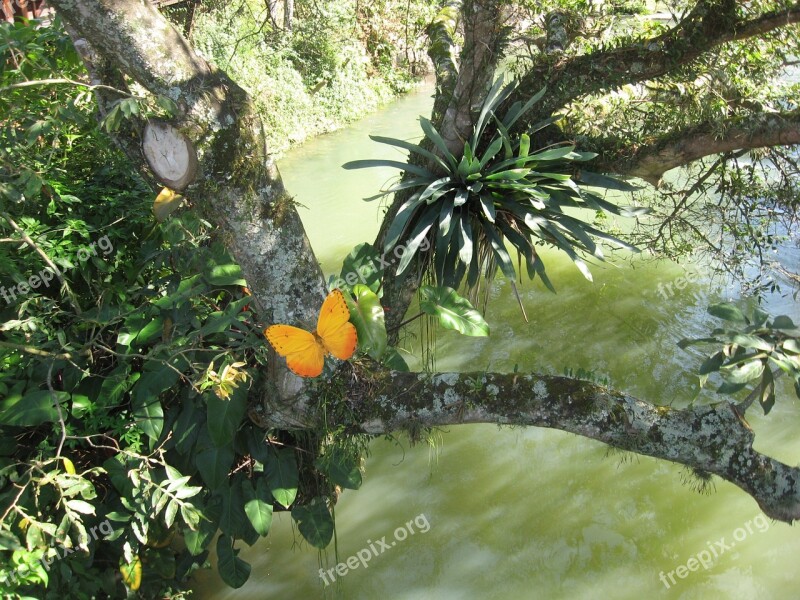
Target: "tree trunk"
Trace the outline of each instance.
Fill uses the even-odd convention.
[[[284,29],[288,32],[292,31],[294,11],[294,0],[284,0],[284,13],[283,17]]]

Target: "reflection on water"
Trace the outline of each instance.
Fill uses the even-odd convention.
[[[741,531],[761,513],[753,500],[733,485],[717,481],[711,495],[701,495],[681,483],[686,474],[682,467],[648,458],[609,452],[602,444],[558,431],[485,425],[453,427],[437,435],[435,451],[424,444],[410,448],[404,439],[375,440],[361,491],[345,491],[336,508],[339,561],[344,561],[381,538],[395,544],[325,587],[318,573],[337,564],[332,550],[325,558],[302,542],[287,513],[277,514],[269,537],[240,555],[254,566],[249,583],[240,590],[229,590],[212,571],[198,577],[197,597],[210,599],[319,598],[375,599],[564,598],[788,599],[797,597],[796,557],[800,551],[800,531],[776,522],[741,537]],[[637,261],[592,267],[596,282],[586,282],[569,261],[554,252],[543,255],[558,293],[555,297],[536,281],[520,288],[530,321],[525,324],[509,285],[499,279],[490,290],[488,319],[493,331],[488,339],[465,338],[448,331],[439,335],[438,369],[562,372],[581,368],[634,395],[661,404],[685,405],[696,396],[696,370],[702,354],[677,349],[679,338],[700,336],[710,327],[704,307],[735,292],[700,279],[673,293],[658,293],[658,283],[670,283],[686,273],[680,266]],[[289,190],[306,208],[300,212],[326,273],[335,272],[352,245],[375,238],[380,214],[377,204],[365,205],[360,199],[373,193],[393,172],[345,171],[338,168],[346,160],[394,156],[392,150],[368,140],[368,133],[408,138],[418,137],[415,117],[430,110],[430,88],[344,131],[316,139],[290,154],[280,165]],[[754,411],[747,417],[757,434],[756,447],[790,464],[800,463],[800,407],[786,381],[780,381],[780,400],[767,418]],[[423,513],[431,529],[397,542],[393,532]],[[797,307],[790,296],[772,298],[766,309],[798,318]],[[723,538],[727,547],[705,568],[694,560]]]

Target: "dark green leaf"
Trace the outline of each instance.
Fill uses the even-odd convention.
[[[206,484],[213,490],[218,488],[227,482],[228,475],[233,465],[235,454],[231,446],[216,447],[212,446],[199,450],[195,457],[195,462],[201,477]]]
[[[251,524],[257,533],[261,536],[266,536],[271,526],[273,513],[273,508],[270,501],[272,499],[266,479],[260,477],[255,480],[256,485],[253,488],[253,483],[245,478],[242,482],[245,502],[244,509],[247,516]]]
[[[425,202],[419,199],[419,194],[415,194],[404,203],[400,208],[391,223],[387,232],[384,247],[384,252],[388,252],[392,250],[401,238],[408,224],[419,208]]]
[[[420,309],[427,314],[437,317],[444,328],[455,330],[464,335],[471,336],[489,336],[489,326],[477,310],[472,306],[468,300],[458,295],[451,287],[422,285],[420,289]]]
[[[693,339],[685,338],[680,340],[677,344],[679,348],[684,349],[692,345],[707,343],[721,343],[719,339],[715,338],[703,338]]]
[[[594,187],[599,187],[626,192],[632,192],[641,189],[641,187],[630,184],[615,177],[600,174],[588,171],[582,170],[579,173],[579,179],[581,182]]]
[[[204,425],[206,418],[205,412],[197,409],[193,401],[188,399],[183,402],[180,413],[173,427],[173,438],[178,452],[185,455],[189,454],[197,439],[200,428]]]
[[[513,281],[516,277],[516,273],[513,264],[502,240],[498,235],[492,225],[488,223],[483,223],[483,228],[487,238],[489,241],[495,256],[504,275]]]
[[[703,362],[699,370],[699,375],[705,375],[719,370],[725,360],[725,356],[723,352],[719,351],[714,354]]]
[[[347,162],[341,166],[348,170],[377,167],[382,167],[393,168],[420,176],[420,177],[434,179],[434,175],[428,170],[413,164],[390,160],[380,159],[366,159]]]
[[[429,120],[423,117],[420,117],[420,123],[424,133],[435,145],[450,166],[450,171],[457,171],[457,160],[449,150],[446,144],[441,136]]]
[[[545,150],[529,155],[529,160],[539,162],[563,159],[572,153],[576,147],[572,146],[563,146],[561,147]]]
[[[744,315],[735,305],[728,303],[718,303],[708,307],[708,312],[713,316],[729,321],[736,321],[745,322],[746,320]]]
[[[218,398],[215,394],[205,393],[207,408],[207,427],[213,444],[217,447],[227,446],[232,442],[246,412],[247,399],[246,388],[239,386],[226,400]]]
[[[518,108],[518,103],[512,106],[508,113],[504,117],[502,121],[505,127],[510,130],[517,120],[526,114],[534,104],[540,100],[544,95],[547,88],[545,86],[534,95],[522,106]],[[538,129],[534,129],[535,132]]]
[[[69,400],[70,395],[64,391],[51,392],[47,390],[36,390],[27,392],[24,396],[13,394],[0,403],[0,424],[11,426],[26,426],[35,427],[47,422],[53,422],[58,420],[58,413],[54,402],[64,403]]]
[[[764,372],[761,383],[761,394],[759,400],[765,415],[769,413],[774,405],[775,401],[775,388],[774,379],[771,371],[768,367]]]
[[[184,530],[184,540],[188,550],[192,556],[200,555],[209,545],[217,531],[219,524],[221,513],[221,504],[218,500],[216,503],[210,504],[202,511],[204,518],[199,521],[198,527],[194,530],[190,529]]]
[[[425,240],[434,223],[438,217],[439,209],[436,205],[432,205],[423,213],[418,222],[405,242],[405,248],[397,268],[397,274],[401,275],[411,263],[419,248]]]
[[[246,286],[246,282],[242,275],[241,269],[238,264],[225,264],[221,265],[217,264],[212,266],[205,275],[205,279],[212,285],[219,286],[235,285],[242,286]]]
[[[180,379],[180,373],[169,365],[159,361],[154,361],[146,364],[142,375],[133,387],[131,394],[133,419],[147,436],[151,439],[151,443],[155,443],[161,435],[164,423],[164,414],[160,399],[160,394],[169,389]]]
[[[221,532],[232,537],[243,537],[246,531],[249,527],[247,516],[244,510],[244,502],[242,490],[246,481],[247,480],[238,474],[216,490],[216,496],[222,500],[222,506],[219,525]]]
[[[429,204],[435,201],[450,189],[454,185],[449,175],[431,182],[420,194],[420,200],[424,200]]]
[[[339,278],[333,282],[332,288],[337,288],[345,290],[352,290],[353,286],[360,282],[366,285],[374,292],[380,296],[382,292],[381,280],[383,276],[383,269],[379,265],[379,253],[371,244],[363,243],[353,248],[353,249],[344,260]]]
[[[218,570],[223,581],[232,588],[237,589],[243,586],[247,581],[250,575],[251,570],[251,566],[237,556],[239,551],[234,549],[232,539],[226,535],[221,535],[217,541],[217,546]]]
[[[382,364],[389,369],[396,371],[405,372],[409,371],[408,365],[396,347],[388,347],[382,358]]]
[[[343,488],[350,489],[359,489],[362,484],[362,476],[358,466],[357,459],[334,447],[329,454],[322,457],[316,461],[315,465],[321,471],[327,474],[331,481],[335,484]]]
[[[776,329],[795,329],[796,325],[793,323],[792,319],[787,316],[783,315],[775,318],[771,324],[771,328]]]
[[[487,149],[484,155],[479,164],[479,169],[482,170],[491,159],[502,149],[503,145],[503,139],[498,136]]]
[[[297,492],[299,477],[298,469],[293,450],[283,449],[271,453],[269,459],[265,465],[266,476],[272,496],[278,503],[287,508],[294,502]]]
[[[403,140],[375,135],[370,135],[369,138],[377,142],[405,149],[424,157],[440,165],[445,171],[449,170],[447,163],[438,156],[416,144],[411,143]]]
[[[297,506],[292,511],[292,517],[298,524],[298,529],[303,536],[312,546],[323,550],[331,541],[334,527],[332,518],[323,498],[314,498],[311,503],[305,506]]]

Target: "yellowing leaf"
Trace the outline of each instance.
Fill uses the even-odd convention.
[[[161,191],[156,198],[153,207],[153,212],[158,222],[162,222],[166,220],[168,216],[178,208],[185,197],[172,190],[165,187]]]
[[[140,588],[142,580],[142,564],[141,560],[138,556],[134,556],[131,563],[126,563],[124,557],[120,559],[120,571],[123,581],[128,588],[133,591],[136,591]]]
[[[76,474],[76,471],[73,463],[69,458],[63,457],[62,456],[62,460],[65,471],[69,474]]]

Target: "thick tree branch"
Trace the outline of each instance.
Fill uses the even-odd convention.
[[[800,144],[800,109],[787,113],[768,113],[756,114],[744,119],[739,119],[719,133],[720,125],[714,126],[717,131],[713,131],[711,125],[698,126],[679,134],[671,134],[668,139],[637,150],[633,156],[623,159],[612,165],[604,165],[608,170],[642,178],[656,186],[665,171],[690,163],[706,156],[739,150],[771,146]]]
[[[509,99],[509,103],[529,97],[547,85],[548,92],[528,117],[517,125],[521,130],[562,108],[578,97],[597,93],[623,85],[657,78],[693,61],[705,53],[725,43],[747,39],[800,22],[800,1],[785,10],[772,11],[753,19],[743,20],[736,16],[737,3],[730,0],[701,0],[690,14],[671,30],[659,36],[645,39],[620,48],[595,52],[558,61],[546,60],[535,66],[524,76],[518,91]]]
[[[454,51],[455,44],[454,39],[459,21],[462,0],[446,0],[434,19],[427,27],[426,32],[430,41],[428,54],[433,63],[436,80],[436,104],[433,109],[434,114],[443,112],[452,93],[458,74],[458,70],[455,64]]]
[[[503,21],[504,11],[500,0],[466,0],[464,4],[464,46],[460,55],[459,72],[450,98],[441,121],[439,130],[449,149],[456,156],[460,156],[463,151],[464,143],[472,133],[474,123],[473,114],[483,103],[493,80],[500,56],[500,52],[503,42]]]
[[[363,431],[380,434],[401,430],[419,431],[421,427],[441,426],[465,423],[490,423],[546,427],[570,432],[636,453],[676,462],[714,474],[737,485],[751,495],[769,517],[790,523],[800,517],[800,468],[788,466],[753,450],[754,433],[733,403],[726,402],[680,409],[652,405],[625,394],[585,381],[555,376],[479,373],[449,373],[433,374],[382,372],[362,388],[362,394],[350,396],[351,406],[361,419]]]

